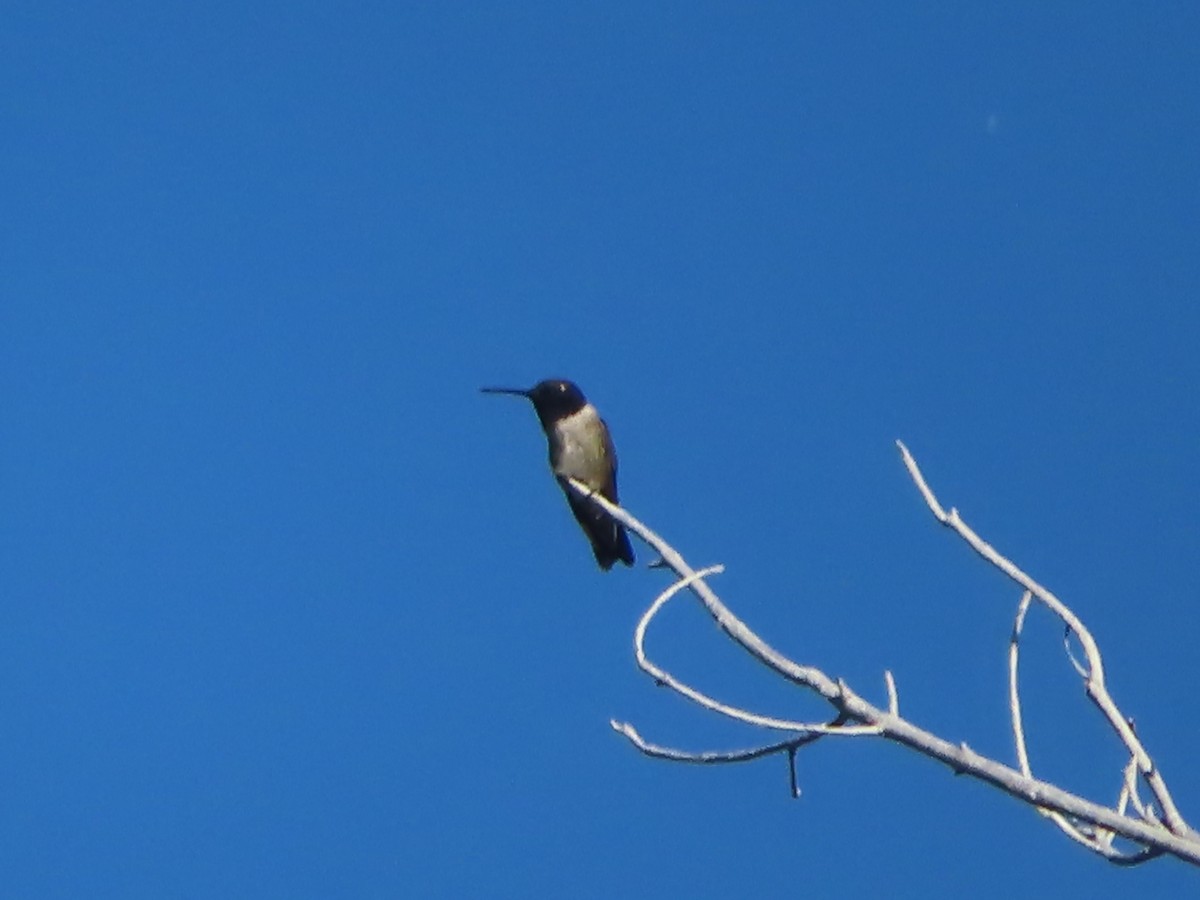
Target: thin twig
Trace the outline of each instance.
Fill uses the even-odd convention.
[[[645,740],[632,724],[611,720],[610,724],[613,729],[624,736],[640,751],[650,756],[675,761],[699,764],[720,764],[745,762],[782,752],[794,751],[798,747],[815,740],[817,736],[791,739],[761,746],[739,750],[725,751],[690,751],[658,745]]]
[[[899,703],[896,685],[892,672],[889,670],[885,670],[884,674],[888,697],[888,710],[890,715],[899,717]]]
[[[1018,676],[1019,644],[1025,618],[1032,600],[1032,594],[1027,590],[1023,595],[1018,607],[1009,648],[1009,695],[1011,719],[1016,753],[1021,771],[1028,777],[1032,777],[1023,728]]]
[[[1033,777],[1028,755],[1024,732],[1019,687],[1018,669],[1019,665],[1019,644],[1025,619],[1033,599],[1031,592],[1025,591],[1018,606],[1009,647],[1009,690],[1010,712],[1016,753],[1021,771],[1028,777]],[[1070,838],[1097,852],[1103,852],[1095,834],[1081,828],[1061,813],[1044,807],[1036,807],[1039,813],[1048,818]],[[1106,846],[1111,847],[1111,838]]]

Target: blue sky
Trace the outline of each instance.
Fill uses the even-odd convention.
[[[1121,872],[1084,853],[1019,804],[900,749],[865,740],[817,745],[801,757],[802,799],[790,800],[780,760],[717,770],[645,760],[607,728],[610,716],[633,721],[649,739],[693,748],[746,746],[764,738],[690,709],[636,673],[630,632],[665,578],[643,567],[600,574],[545,468],[544,444],[527,404],[476,392],[478,386],[572,377],[607,416],[621,454],[621,499],[696,565],[725,562],[721,596],[771,643],[881,700],[883,669],[894,671],[907,716],[1009,762],[1003,657],[1018,593],[933,523],[901,468],[892,441],[905,439],[943,500],[1083,615],[1105,649],[1113,691],[1155,755],[1185,814],[1200,822],[1199,714],[1191,660],[1200,641],[1197,478],[1200,288],[1200,17],[1191,4],[1047,10],[1035,5],[586,4],[123,4],[92,7],[42,3],[9,8],[0,38],[0,397],[0,880],[10,897],[763,896],[1182,896],[1198,874],[1171,860]],[[1027,703],[1035,768],[1096,799],[1114,798],[1123,757],[1087,707],[1047,615],[1029,621]],[[656,655],[681,675],[730,699],[798,717],[823,710],[762,676],[682,599],[651,636]]]

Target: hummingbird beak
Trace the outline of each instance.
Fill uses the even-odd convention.
[[[480,389],[482,393],[499,394],[504,394],[520,396],[528,398],[530,394],[529,390],[507,388],[491,387],[485,387]]]

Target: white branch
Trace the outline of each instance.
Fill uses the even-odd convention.
[[[805,734],[835,734],[850,735],[879,734],[878,727],[842,727],[789,720],[754,713],[719,701],[686,684],[650,660],[644,649],[645,636],[650,622],[673,596],[683,589],[691,587],[707,576],[725,571],[722,565],[714,565],[681,578],[660,594],[643,615],[636,626],[634,639],[635,653],[638,665],[658,683],[673,690],[702,707],[750,725]]]
[[[890,670],[885,670],[884,676],[887,689],[889,702],[888,711],[890,715],[899,717],[899,704],[897,691],[894,678]]]
[[[798,664],[766,643],[726,607],[704,580],[722,567],[693,570],[676,550],[636,518],[574,480],[569,482],[575,491],[589,499],[648,544],[679,578],[652,603],[635,630],[635,645],[639,666],[657,681],[699,705],[748,724],[796,733],[796,737],[744,750],[691,752],[646,742],[632,725],[613,721],[611,725],[645,755],[682,762],[714,764],[743,762],[782,752],[788,756],[795,796],[795,754],[800,747],[825,735],[877,735],[946,764],[954,771],[988,783],[1048,815],[1070,836],[1117,865],[1136,864],[1166,852],[1200,866],[1200,835],[1187,827],[1145,749],[1108,694],[1099,650],[1089,632],[1064,604],[991,547],[962,522],[955,510],[944,511],[903,444],[899,445],[906,467],[934,516],[957,532],[975,551],[1025,589],[1009,648],[1009,686],[1012,723],[1020,771],[977,754],[964,743],[953,744],[901,718],[896,687],[890,671],[885,671],[888,709],[879,709],[817,667]],[[1017,674],[1019,638],[1031,599],[1036,599],[1056,613],[1083,648],[1088,665],[1083,669],[1087,693],[1127,746],[1131,757],[1116,809],[1099,805],[1032,776],[1021,717]],[[649,623],[671,597],[685,588],[692,592],[728,637],[775,674],[827,701],[835,713],[830,723],[808,723],[766,716],[725,704],[687,685],[648,659],[643,646]],[[1164,810],[1165,824],[1154,817],[1138,798],[1136,773],[1141,775]],[[1135,853],[1122,853],[1111,846],[1115,834],[1144,846]],[[1131,804],[1140,818],[1125,814]]]
[[[744,762],[787,751],[815,739],[815,736],[807,738],[795,738],[749,749],[730,751],[704,751],[696,752],[667,747],[651,743],[645,740],[631,724],[611,720],[610,724],[613,729],[627,738],[640,750],[647,755],[675,761],[703,764],[715,764]]]
[[[1012,725],[1016,752],[1021,770],[1026,776],[1033,776],[1029,762],[1023,728],[1019,690],[1018,672],[1019,642],[1025,620],[1032,598],[1031,592],[1025,591],[1019,605],[1010,642],[1009,659],[1009,694]]]
[[[973,550],[1036,598],[1064,623],[1069,633],[1074,635],[1084,650],[1087,666],[1081,666],[1071,657],[1084,680],[1087,694],[1128,749],[1142,776],[1162,808],[1167,827],[1177,835],[1191,835],[1191,830],[1179,812],[1163,780],[1141,742],[1107,690],[1103,662],[1098,646],[1090,632],[1069,607],[978,536],[959,516],[955,509],[945,512],[927,485],[915,461],[904,444],[897,441],[905,465],[934,516],[943,524],[955,531]]]

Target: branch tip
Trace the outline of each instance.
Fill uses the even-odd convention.
[[[899,711],[898,694],[894,677],[890,670],[885,670],[884,674],[888,697],[888,711],[890,715],[899,717]]]

